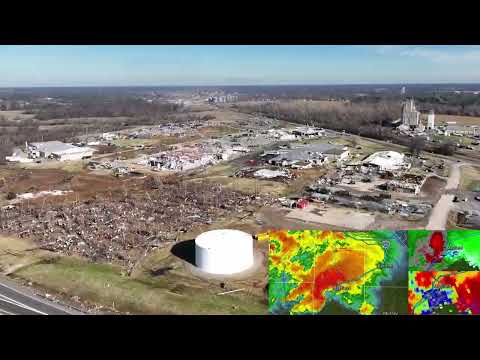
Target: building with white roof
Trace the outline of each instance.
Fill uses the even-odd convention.
[[[406,162],[404,154],[393,151],[381,151],[372,154],[366,158],[363,162],[364,164],[377,167],[383,171],[390,171],[401,170],[410,168],[411,164]]]
[[[50,141],[46,142],[39,142],[28,144],[28,154],[30,158],[52,158],[56,159],[60,161],[75,160],[79,160],[91,157],[95,150],[89,147],[82,147],[76,146],[58,141]]]

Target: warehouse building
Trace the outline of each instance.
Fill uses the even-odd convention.
[[[275,151],[276,156],[268,160],[269,164],[280,166],[303,166],[311,164],[312,165],[321,165],[333,161],[342,161],[347,159],[350,154],[348,149],[342,146],[322,143],[317,144],[311,144],[292,149]],[[269,156],[272,152],[264,153],[264,156]]]
[[[80,147],[58,141],[49,141],[47,142],[39,142],[35,143],[27,144],[28,152],[28,157],[33,159],[46,158],[52,158],[61,161],[75,160],[79,160],[91,157],[95,150],[89,147]]]

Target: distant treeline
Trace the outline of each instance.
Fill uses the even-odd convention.
[[[37,119],[41,120],[56,119],[62,118],[62,119],[86,117],[149,117],[156,118],[164,116],[167,113],[174,112],[180,109],[181,105],[170,103],[160,103],[154,102],[150,103],[141,99],[129,98],[115,98],[111,99],[99,98],[91,98],[87,99],[83,99],[70,105],[46,104],[34,109],[27,110],[27,113],[33,113]]]
[[[392,130],[389,126],[392,122],[400,117],[401,107],[399,103],[353,104],[348,106],[317,108],[307,106],[303,107],[296,103],[268,102],[269,103],[249,104],[239,104],[235,106],[239,111],[249,113],[259,113],[263,115],[295,123],[304,124],[309,124],[334,130],[341,131],[345,130],[346,132],[363,136],[384,140],[392,137]]]
[[[412,95],[419,110],[423,112],[427,112],[433,109],[437,114],[441,114],[463,116],[480,116],[480,95],[476,95],[472,93],[463,94],[449,93],[419,94],[415,96]],[[411,96],[391,95],[365,95],[367,96],[355,97],[352,98],[352,102],[356,104],[376,104],[384,102],[396,102],[401,103],[403,99]]]
[[[400,118],[401,106],[398,102],[361,103],[363,104],[354,103],[341,107],[312,108],[308,106],[302,106],[296,103],[268,102],[270,103],[244,104],[240,104],[233,106],[239,111],[253,114],[257,114],[304,125],[311,125],[338,131],[344,131],[348,133],[379,140],[390,141],[403,145],[415,150],[425,150],[445,155],[453,155],[455,147],[449,142],[426,146],[426,144],[420,145],[412,144],[413,138],[399,135],[393,131],[392,122]]]

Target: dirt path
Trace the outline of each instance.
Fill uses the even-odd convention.
[[[428,230],[444,230],[446,227],[449,212],[453,206],[454,195],[450,194],[443,194],[437,203],[432,210],[429,221],[426,228]],[[465,163],[454,163],[451,168],[451,172],[445,187],[445,191],[451,190],[455,190],[458,188],[460,181],[460,167],[463,165],[468,165]]]
[[[458,187],[460,183],[460,175],[461,175],[460,171],[460,167],[464,165],[468,165],[465,163],[454,163],[451,168],[451,172],[446,185],[445,190],[456,190]]]

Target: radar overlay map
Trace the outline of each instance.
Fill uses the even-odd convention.
[[[408,230],[409,270],[427,271],[431,270],[474,271],[480,271],[480,231],[476,230],[460,230],[438,231],[416,230]]]
[[[408,310],[407,290],[408,286],[407,235],[405,231],[338,232],[314,230],[301,231],[271,231],[260,236],[269,239],[269,313],[277,314],[407,314]]]
[[[421,272],[409,271],[409,293],[408,297],[409,301],[408,306],[409,314],[418,315],[441,314],[467,314],[480,315],[480,272],[427,271]]]
[[[460,230],[438,231],[412,230],[408,232],[408,249],[409,255],[408,310],[409,314],[417,315],[458,314],[471,314],[476,315],[480,314],[480,230]]]

